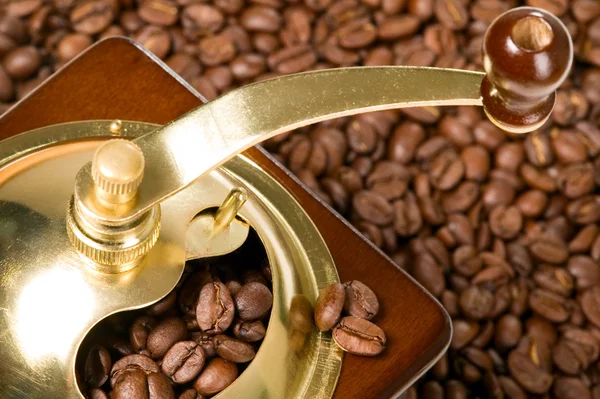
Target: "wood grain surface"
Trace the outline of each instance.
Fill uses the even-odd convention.
[[[339,215],[324,205],[286,170],[276,164],[266,152],[259,148],[252,148],[246,154],[265,169],[290,191],[306,210],[322,234],[334,258],[342,281],[360,280],[372,288],[380,300],[381,312],[374,320],[386,333],[389,345],[381,356],[370,358],[345,355],[342,372],[334,398],[386,398],[396,396],[398,390],[407,388],[420,373],[424,372],[445,348],[450,340],[451,330],[449,319],[438,303],[381,252],[355,232]],[[161,63],[126,38],[111,38],[98,43],[66,66],[0,118],[0,139],[43,126],[65,122],[96,119],[117,119],[164,124],[202,104],[202,99]]]

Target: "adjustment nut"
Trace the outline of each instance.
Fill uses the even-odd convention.
[[[122,139],[112,139],[101,145],[95,152],[92,162],[91,174],[96,187],[96,194],[103,200],[112,204],[119,204],[124,203],[130,200],[135,196],[143,178],[145,162],[143,153],[139,147],[131,141]]]

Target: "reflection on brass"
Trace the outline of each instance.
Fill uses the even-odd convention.
[[[161,221],[159,238],[139,266],[121,274],[104,274],[86,266],[86,261],[71,244],[67,235],[65,210],[73,191],[73,181],[80,168],[91,160],[95,150],[108,136],[110,121],[73,123],[48,127],[3,141],[0,146],[0,329],[0,398],[83,398],[77,387],[74,371],[77,350],[85,334],[103,318],[116,312],[148,306],[164,297],[174,288],[181,276],[188,253],[186,249],[188,227],[194,218],[218,207],[234,187],[245,187],[249,197],[230,227],[233,231],[240,221],[255,227],[265,246],[273,276],[274,303],[266,337],[254,360],[232,385],[220,394],[217,398],[331,398],[341,370],[342,352],[328,337],[314,330],[307,334],[301,352],[292,352],[288,335],[292,300],[300,294],[313,304],[321,288],[339,280],[332,258],[321,236],[304,211],[283,187],[251,161],[242,156],[234,157],[220,168],[191,183],[188,187],[160,203]],[[122,130],[126,136],[138,136],[156,129],[156,125],[122,122]]]
[[[211,212],[206,212],[195,217],[190,223],[188,227],[186,239],[186,248],[187,260],[199,259],[200,258],[218,256],[230,253],[241,247],[247,239],[249,232],[249,225],[244,221],[237,218],[233,219],[227,227],[220,231],[215,231],[214,225],[215,215]]]
[[[303,295],[299,295],[294,296],[291,303],[290,312],[289,327],[303,332],[308,333],[315,328],[313,312],[313,307],[307,298]]]
[[[317,122],[363,112],[422,106],[457,105],[482,105],[480,87],[484,73],[439,68],[394,66],[390,67],[357,67],[322,70],[283,76],[241,87],[188,113],[167,125],[134,140],[143,152],[146,161],[145,178],[139,188],[136,205],[122,214],[97,210],[98,217],[114,223],[121,223],[133,219],[153,206],[181,190],[201,176],[248,148],[276,135]],[[86,164],[78,174],[75,186],[76,207],[89,208],[90,204],[85,199],[93,184],[90,164]]]
[[[295,352],[299,352],[302,351],[310,333],[314,331],[316,332],[313,320],[313,308],[306,296],[299,294],[293,297],[290,307],[288,325],[288,334],[290,342],[290,349]]]

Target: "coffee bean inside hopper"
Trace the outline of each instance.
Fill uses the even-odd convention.
[[[272,276],[268,259],[256,236],[252,235],[239,252],[206,262],[194,261],[187,264],[182,278],[173,291],[156,303],[144,309],[113,315],[99,324],[85,339],[80,356],[86,356],[78,361],[82,390],[88,398],[202,398],[215,395],[231,385],[254,358],[266,334],[273,300],[271,285]],[[314,327],[312,323],[296,323],[308,334]],[[235,296],[230,294],[228,287],[239,286]]]

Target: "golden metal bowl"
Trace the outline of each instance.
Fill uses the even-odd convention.
[[[157,128],[153,124],[126,122],[111,133],[111,121],[88,121],[51,126],[28,132],[0,142],[0,332],[0,397],[19,398],[82,398],[75,376],[75,362],[80,344],[90,330],[108,315],[149,306],[169,293],[181,277],[186,259],[201,256],[197,249],[189,248],[183,254],[174,243],[193,240],[188,234],[201,230],[187,228],[201,210],[218,207],[233,187],[245,187],[249,198],[239,212],[239,222],[248,224],[255,229],[264,245],[272,267],[274,302],[266,336],[255,358],[239,378],[217,397],[306,398],[332,397],[341,369],[342,353],[328,336],[314,329],[307,335],[303,348],[294,347],[290,328],[290,310],[293,301],[304,298],[313,304],[321,288],[339,280],[332,258],[320,234],[305,212],[288,192],[258,166],[243,156],[238,156],[162,203],[160,236],[154,248],[140,266],[121,274],[102,274],[88,266],[69,241],[65,221],[67,204],[73,193],[73,182],[80,168],[91,160],[94,150],[116,132],[125,137],[138,137]]]

